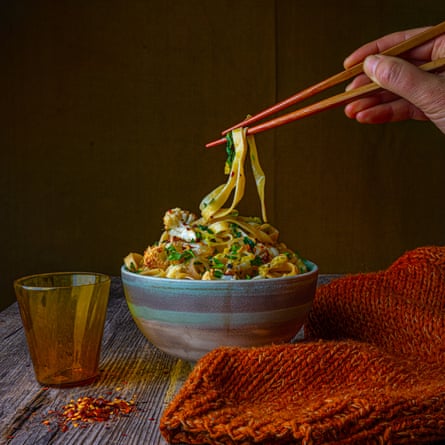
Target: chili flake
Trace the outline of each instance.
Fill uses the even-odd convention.
[[[95,398],[95,397],[84,396],[76,400],[72,400],[67,404],[63,406],[61,411],[53,411],[49,412],[58,418],[58,426],[62,431],[66,431],[70,423],[75,427],[85,427],[89,424],[97,422],[105,422],[120,416],[125,416],[136,410],[134,402],[116,398],[109,400],[102,397]],[[41,422],[49,427],[51,423],[50,419],[46,419]]]

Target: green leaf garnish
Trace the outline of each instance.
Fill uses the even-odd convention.
[[[201,231],[206,232],[210,234],[214,234],[214,233],[208,226],[200,224],[197,225],[197,226]]]
[[[255,247],[256,243],[250,238],[246,236],[243,239],[244,244],[250,245],[249,246],[253,249]]]
[[[261,266],[263,263],[262,259],[258,256],[254,256],[256,257],[254,259],[250,261],[250,264],[253,266]]]
[[[178,252],[175,246],[171,245],[164,248],[167,252],[167,257],[169,261],[187,261],[194,257],[196,257],[195,256],[194,252],[190,249],[185,250],[182,252]]]
[[[222,278],[224,274],[223,273],[222,271],[218,270],[213,270],[213,273],[214,277],[218,278]]]
[[[241,246],[239,244],[235,243],[230,246],[230,253],[233,254],[237,254],[238,252],[241,248]]]
[[[224,269],[225,265],[222,261],[217,258],[213,258],[212,260],[213,266],[216,269]]]
[[[239,232],[239,227],[238,225],[234,223],[230,223],[230,227],[232,232],[235,237],[240,238],[242,235],[240,231]]]
[[[234,143],[233,140],[232,134],[230,131],[226,136],[226,148],[227,158],[225,163],[226,169],[230,170],[232,166],[235,155]]]

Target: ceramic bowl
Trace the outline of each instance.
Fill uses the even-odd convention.
[[[249,347],[288,342],[293,339],[302,326],[311,307],[317,285],[318,267],[313,263],[308,261],[309,271],[303,274],[287,277],[256,280],[216,280],[212,281],[172,279],[147,276],[128,271],[123,265],[121,269],[122,282],[128,307],[137,326],[150,342],[164,352],[188,361],[195,361],[214,348],[221,346],[238,346]]]

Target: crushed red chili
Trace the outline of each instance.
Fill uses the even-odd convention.
[[[84,396],[76,400],[72,400],[67,404],[63,406],[61,411],[50,411],[49,414],[57,416],[58,422],[58,426],[62,431],[66,431],[70,423],[75,427],[85,427],[89,424],[97,422],[104,422],[120,416],[126,416],[137,409],[133,401],[126,401],[122,399],[114,398],[113,400],[109,400],[102,397],[94,397]],[[50,419],[46,419],[41,422],[49,427],[52,423]]]

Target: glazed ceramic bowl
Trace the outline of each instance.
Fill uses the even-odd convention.
[[[304,323],[311,306],[315,293],[319,268],[313,262],[307,262],[310,270],[303,274],[289,277],[255,280],[216,280],[212,281],[169,279],[146,276],[131,272],[122,266],[121,273],[124,290],[128,307],[137,326],[150,342],[166,353],[190,361],[195,361],[214,348],[221,346],[259,346],[287,342],[293,339]]]

